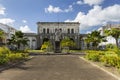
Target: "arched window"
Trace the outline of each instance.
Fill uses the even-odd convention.
[[[71,33],[74,33],[74,29],[71,29]]]
[[[60,27],[60,32],[62,32],[62,29]]]
[[[44,27],[43,29],[43,33],[46,33],[46,29]]]
[[[49,35],[49,29],[47,27],[47,32]]]
[[[68,33],[70,33],[70,29],[68,29]]]

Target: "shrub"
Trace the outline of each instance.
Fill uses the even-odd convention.
[[[119,53],[120,55],[120,50],[117,48],[115,48],[115,49],[111,51],[112,50],[106,51],[90,51],[90,50],[85,52],[87,52],[87,53],[85,57],[86,58],[89,60],[95,61],[99,61],[104,63],[105,66],[110,66],[115,67],[119,69],[120,69],[120,57]]]
[[[15,62],[19,60],[22,60],[28,58],[28,54],[24,53],[20,53],[12,52],[6,47],[0,47],[0,65],[11,62]]]
[[[9,59],[5,58],[0,58],[0,65],[5,64],[9,62]]]
[[[113,67],[117,66],[117,62],[119,58],[117,55],[118,54],[107,54],[103,56],[100,58],[100,61],[104,63],[105,66],[113,66]]]
[[[19,60],[22,60],[28,57],[28,55],[27,54],[19,53],[10,53],[12,54],[7,54],[7,58],[8,58],[10,62],[15,62]]]
[[[106,47],[107,50],[115,49],[117,46],[114,44],[107,44]]]
[[[116,68],[120,69],[120,57],[119,59],[118,57],[117,62]]]
[[[41,47],[41,50],[45,51],[44,52],[48,51],[48,52],[53,50],[53,46],[51,42],[49,41],[45,42],[44,42]]]
[[[114,47],[116,48],[113,50],[119,57],[120,55],[120,51],[118,47]]]
[[[12,52],[6,47],[0,47],[0,53],[2,54],[6,54]]]
[[[85,57],[89,60],[95,61],[99,61],[100,57],[105,54],[101,51],[87,51],[87,53]]]

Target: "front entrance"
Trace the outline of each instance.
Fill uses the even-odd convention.
[[[60,53],[61,52],[60,41],[55,41],[54,52],[56,53]]]

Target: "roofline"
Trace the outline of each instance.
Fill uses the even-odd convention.
[[[18,30],[6,24],[0,23],[1,25],[6,26],[10,28],[17,30],[16,31]]]
[[[40,23],[44,24],[46,23],[49,24],[56,23],[59,24],[57,23],[67,24],[65,23],[70,24],[81,24],[78,22],[37,22],[37,24],[42,24]]]

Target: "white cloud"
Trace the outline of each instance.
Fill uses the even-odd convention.
[[[63,12],[69,12],[73,10],[73,7],[74,6],[70,5],[69,6],[67,9],[63,10]]]
[[[79,12],[74,20],[69,20],[69,19],[65,21],[67,21],[71,22],[69,21],[76,22],[80,22],[80,29],[82,30],[86,30],[90,28],[94,28],[92,27],[105,24],[108,22],[119,22],[120,20],[120,5],[116,5],[118,4],[111,6],[104,8],[103,8],[100,6],[94,6],[93,9],[89,10],[87,14],[86,14],[83,12]]]
[[[1,20],[0,18],[0,23],[6,24],[10,24],[10,25],[14,23],[15,21],[15,20],[8,18],[2,18]]]
[[[35,32],[31,30],[28,25],[24,25],[26,26],[20,26],[20,31],[22,31],[24,33],[33,33]]]
[[[27,21],[26,20],[22,20],[23,23],[27,23]]]
[[[5,8],[1,6],[0,7],[0,15],[5,15]]]
[[[78,1],[77,0],[76,4],[80,5],[84,3],[82,1]]]
[[[93,5],[97,5],[101,4],[104,0],[84,0],[83,2],[86,4],[91,5],[89,6]]]
[[[73,10],[73,9],[72,5],[69,5],[68,8],[64,9],[62,9],[59,7],[55,7],[51,5],[50,4],[48,8],[45,8],[45,12],[48,13],[56,13],[65,12],[69,12]]]
[[[62,11],[59,7],[55,7],[51,5],[50,4],[48,8],[45,8],[45,12],[47,13],[47,12],[51,13],[55,13],[62,12]]]

